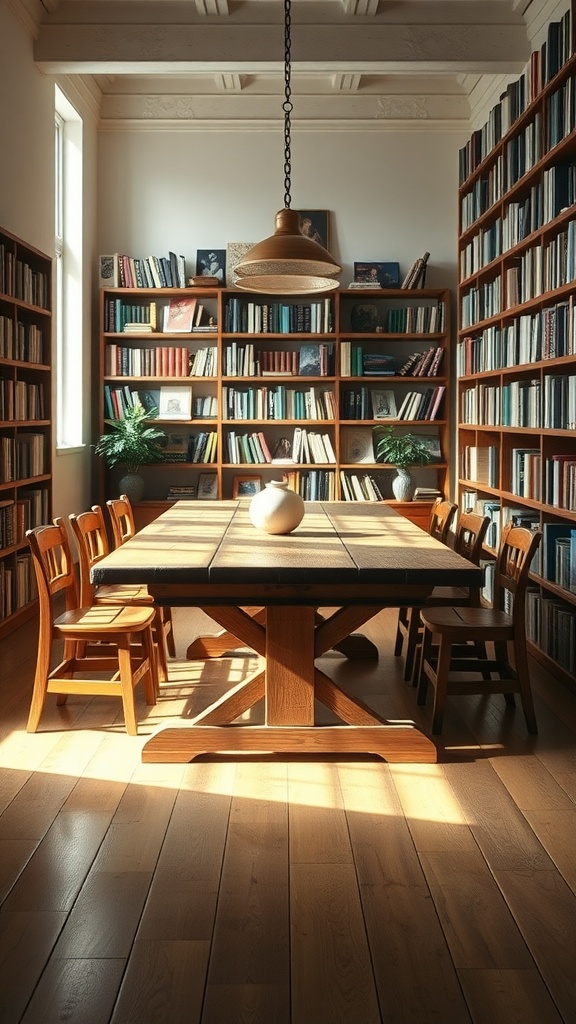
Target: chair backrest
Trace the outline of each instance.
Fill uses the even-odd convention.
[[[64,591],[66,611],[78,608],[78,594],[74,566],[66,529],[62,519],[57,517],[51,525],[39,526],[25,533],[30,547],[38,588],[40,618],[41,628],[46,622],[53,623],[52,597]]]
[[[110,516],[115,547],[119,547],[132,537],[136,532],[133,510],[129,498],[125,495],[120,495],[119,499],[111,499],[106,502]]]
[[[458,554],[479,566],[483,545],[491,519],[472,512],[462,512],[459,517],[455,528],[454,549]]]
[[[80,599],[82,607],[89,607],[93,602],[93,586],[90,579],[90,571],[93,565],[102,559],[109,551],[109,546],[104,517],[102,507],[96,504],[89,510],[76,515],[70,513],[69,518],[75,538],[79,557]]]
[[[428,527],[428,531],[430,535],[443,543],[447,542],[449,531],[457,511],[457,505],[448,501],[438,498],[432,508]]]
[[[515,629],[524,629],[525,615],[525,593],[533,558],[543,536],[540,531],[533,532],[524,527],[515,527],[508,523],[503,529],[495,567],[493,607],[502,610],[507,610],[507,593],[511,594],[513,602],[512,611]]]

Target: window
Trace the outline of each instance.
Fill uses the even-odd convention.
[[[55,92],[55,196],[56,358],[56,444],[58,449],[77,448],[83,444],[83,355],[82,350],[83,326],[82,277],[82,123],[80,116],[57,86]]]

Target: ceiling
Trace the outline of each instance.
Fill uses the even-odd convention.
[[[41,70],[49,74],[76,76],[95,104],[100,120],[110,126],[159,124],[223,128],[276,126],[282,115],[284,36],[284,0],[5,0],[34,34],[34,57]],[[371,131],[399,125],[430,127],[439,124],[467,128],[483,93],[482,83],[495,81],[493,77],[520,73],[528,58],[546,0],[317,0],[292,0],[292,60],[293,126],[318,130],[358,125]]]

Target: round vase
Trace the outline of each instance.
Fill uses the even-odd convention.
[[[415,481],[408,469],[396,467],[397,476],[392,479],[392,490],[397,501],[412,501],[415,489]]]
[[[300,495],[290,489],[286,481],[269,481],[263,490],[258,493],[252,498],[249,508],[249,515],[252,523],[256,528],[271,534],[287,534],[291,532],[299,525],[303,518],[305,509],[304,502]]]
[[[119,480],[119,493],[124,494],[129,498],[132,503],[141,501],[143,497],[145,484],[143,479],[138,473],[128,473]]]

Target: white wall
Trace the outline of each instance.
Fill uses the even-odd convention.
[[[284,189],[282,132],[245,131],[225,132],[119,130],[116,124],[112,130],[101,129],[98,167],[99,209],[98,235],[100,252],[128,252],[131,256],[164,255],[170,250],[186,255],[188,271],[193,272],[197,248],[225,248],[228,241],[257,241],[273,232],[275,212],[283,206]],[[292,132],[292,207],[330,210],[331,251],[344,264],[343,285],[353,279],[353,260],[397,260],[404,272],[425,249],[431,253],[428,283],[432,286],[454,287],[456,279],[457,202],[458,149],[466,142],[464,132],[418,130],[355,132]]]
[[[33,64],[32,43],[26,30],[5,5],[0,4],[0,120],[2,128],[2,143],[0,147],[0,225],[50,256],[54,251],[54,79],[41,74]],[[85,173],[84,256],[87,268],[85,292],[85,314],[82,336],[78,338],[78,349],[84,353],[84,364],[89,368],[91,344],[90,308],[92,285],[90,270],[94,262],[95,240],[95,189],[96,143],[94,116],[85,120]],[[54,514],[66,516],[71,512],[87,507],[90,502],[90,448],[54,458]],[[90,376],[87,369],[84,376],[86,440],[90,439],[89,427],[90,405]]]

